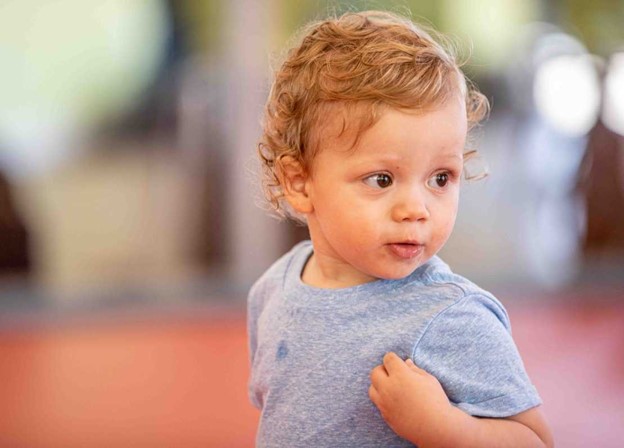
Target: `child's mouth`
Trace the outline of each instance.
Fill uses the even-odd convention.
[[[424,245],[416,243],[392,243],[388,245],[391,252],[398,257],[402,259],[410,259],[414,258],[418,256],[422,253],[424,249]]]

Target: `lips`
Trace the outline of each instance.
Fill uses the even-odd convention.
[[[408,243],[394,243],[388,244],[389,249],[393,254],[402,259],[408,260],[416,257],[420,255],[424,250],[424,245],[416,243],[406,242]]]

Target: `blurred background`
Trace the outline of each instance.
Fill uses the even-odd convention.
[[[295,30],[309,21],[349,10],[388,9],[405,13],[452,36],[470,57],[465,70],[492,102],[492,116],[471,139],[490,169],[488,179],[464,184],[456,231],[441,254],[454,270],[495,293],[510,312],[515,337],[560,447],[619,447],[624,439],[624,66],[624,0],[405,0],[401,1],[241,0],[3,0],[0,4],[0,428],[1,447],[114,447],[252,447],[258,414],[247,401],[246,291],[256,278],[296,241],[307,237],[305,229],[270,218],[260,203],[255,154],[263,105],[270,85],[271,67]]]

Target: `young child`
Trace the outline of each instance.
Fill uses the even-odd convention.
[[[388,12],[350,13],[311,25],[300,44],[291,50],[277,72],[266,109],[264,132],[259,148],[268,199],[282,215],[306,221],[312,240],[298,244],[278,261],[256,282],[249,294],[248,323],[251,357],[250,398],[262,412],[256,441],[259,447],[452,447],[553,447],[552,437],[539,409],[540,398],[528,378],[511,336],[507,312],[494,296],[454,273],[436,255],[448,239],[456,218],[467,132],[487,113],[487,100],[466,81],[454,57],[422,29],[406,19]]]

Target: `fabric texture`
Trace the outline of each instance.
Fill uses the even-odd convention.
[[[311,243],[307,241],[299,244],[274,264],[252,287],[248,301],[248,333],[252,369],[249,385],[250,400],[262,411],[256,442],[258,447],[402,447],[414,446],[397,436],[387,425],[368,396],[370,370],[380,364],[385,353],[393,351],[403,358],[411,357],[417,365],[437,377],[452,403],[469,414],[487,417],[508,417],[541,404],[541,400],[529,379],[512,338],[508,315],[498,300],[466,279],[453,273],[437,256],[401,280],[381,280],[343,289],[321,289],[304,284],[299,277],[313,250]]]

